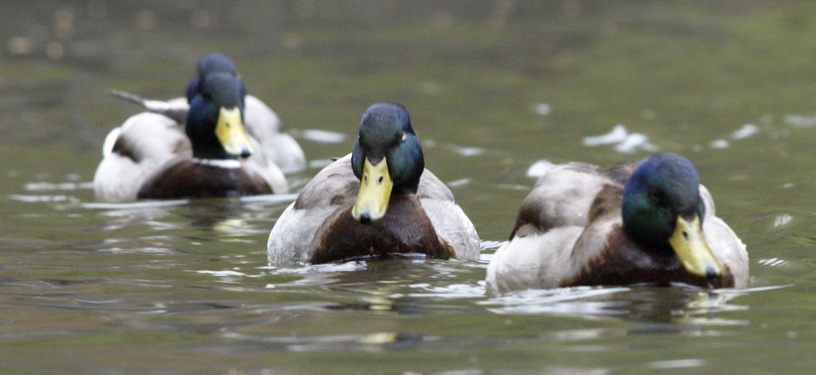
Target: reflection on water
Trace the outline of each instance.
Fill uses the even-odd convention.
[[[580,287],[575,288],[548,290],[530,290],[496,298],[480,303],[486,305],[498,305],[502,306],[490,310],[499,313],[517,313],[538,314],[542,313],[572,316],[577,314],[586,316],[599,315],[624,315],[625,313],[619,301],[608,302],[599,297],[630,291],[628,288],[601,288]],[[594,300],[593,296],[600,300]]]

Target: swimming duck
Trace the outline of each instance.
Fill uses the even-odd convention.
[[[363,115],[352,153],[328,165],[306,184],[296,200],[283,212],[271,231],[268,243],[268,257],[271,265],[276,266],[311,263],[315,264],[360,257],[379,256],[396,253],[420,253],[432,258],[468,260],[478,258],[479,242],[475,228],[459,206],[455,203],[452,191],[433,174],[424,168],[424,159],[419,141],[412,128],[408,112],[403,106],[393,103],[378,103],[369,107]]]
[[[244,123],[247,133],[259,142],[261,151],[270,163],[274,163],[285,173],[292,173],[304,170],[306,165],[306,158],[302,149],[294,138],[283,131],[280,119],[276,113],[262,101],[255,96],[246,94],[246,89],[243,81],[241,81],[241,96],[244,109]],[[189,104],[200,91],[204,80],[211,73],[225,73],[231,75],[240,80],[235,63],[229,56],[221,53],[211,53],[203,56],[198,60],[195,75],[189,80],[185,96],[166,101],[148,100],[133,94],[117,91],[111,91],[114,96],[142,105],[150,112],[162,114],[183,123],[189,110]]]
[[[229,74],[240,79],[235,62],[227,55],[220,53],[210,53],[202,56],[198,61],[196,65],[196,74],[189,80],[185,95],[188,103],[192,101],[195,96],[202,91],[202,83],[208,74],[219,72]],[[246,95],[246,89],[242,81],[241,83],[241,96],[243,99]]]
[[[94,176],[94,189],[98,201],[119,202],[140,199],[162,199],[286,193],[288,189],[285,178],[279,168],[260,153],[258,144],[247,135],[243,125],[242,84],[239,78],[229,74],[216,72],[208,75],[201,83],[201,91],[193,97],[184,124],[161,114],[146,112],[132,116],[121,126],[112,130],[106,138],[103,148],[104,157]]]
[[[666,285],[676,282],[708,288],[732,287],[744,288],[748,281],[748,256],[745,246],[725,222],[716,216],[713,199],[707,189],[699,183],[699,177],[692,163],[677,154],[659,153],[640,161],[621,163],[604,172],[594,165],[575,163],[556,166],[546,171],[522,204],[510,240],[493,255],[487,271],[487,289],[496,292],[533,288],[552,288],[585,285],[616,285],[643,284]]]

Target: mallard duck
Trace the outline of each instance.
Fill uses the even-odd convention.
[[[102,201],[117,202],[139,199],[161,199],[285,193],[288,189],[284,175],[276,165],[268,162],[259,151],[259,146],[247,134],[243,126],[242,83],[237,77],[224,73],[211,73],[201,83],[201,90],[191,101],[185,123],[180,123],[164,115],[147,112],[132,116],[121,126],[111,131],[106,138],[103,148],[104,157],[97,170],[94,179],[94,188],[97,199]]]
[[[643,284],[666,285],[677,282],[708,288],[731,287],[744,288],[748,281],[748,256],[745,246],[725,222],[715,215],[714,202],[708,190],[699,183],[699,177],[692,163],[677,154],[659,153],[640,161],[622,163],[602,173],[595,165],[574,163],[556,166],[546,171],[522,204],[510,240],[493,255],[487,271],[487,289],[496,292],[533,288],[552,288],[585,285],[616,285]]]
[[[328,165],[306,184],[295,201],[283,212],[271,231],[268,243],[268,257],[271,265],[276,266],[311,263],[315,264],[360,257],[379,256],[396,253],[420,253],[432,258],[468,260],[478,258],[479,242],[475,228],[459,206],[455,202],[452,192],[433,174],[424,168],[424,160],[420,143],[412,128],[408,113],[403,106],[393,103],[378,103],[368,108],[363,116],[352,153]]]
[[[189,80],[185,95],[185,97],[188,103],[192,101],[194,97],[202,91],[202,83],[208,74],[220,72],[229,74],[240,78],[235,61],[225,54],[216,52],[203,55],[198,61],[196,65],[196,74]],[[242,81],[241,90],[241,96],[243,99],[246,95],[246,89]]]
[[[275,164],[285,173],[299,172],[305,169],[306,163],[305,153],[294,138],[283,131],[280,119],[276,113],[262,101],[255,96],[246,94],[246,89],[243,81],[241,81],[241,96],[244,109],[244,125],[249,135],[259,143],[261,151],[268,161]],[[132,94],[119,91],[111,92],[118,97],[142,105],[150,112],[162,114],[182,123],[185,121],[189,108],[189,104],[200,91],[205,77],[213,73],[225,73],[241,79],[234,62],[230,57],[221,53],[212,53],[202,56],[198,61],[195,75],[189,80],[185,96],[166,101],[148,100]]]

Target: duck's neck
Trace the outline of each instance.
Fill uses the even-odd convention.
[[[208,147],[201,147],[197,149],[195,145],[193,147],[193,157],[197,159],[208,160],[233,160],[237,161],[239,159],[235,156],[227,153],[221,148],[219,143],[216,148]]]
[[[197,159],[212,160],[238,160],[237,156],[227,153],[214,134],[211,136],[205,136],[188,134],[191,140],[192,145],[193,157]]]

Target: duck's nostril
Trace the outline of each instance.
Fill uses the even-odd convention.
[[[719,276],[715,270],[714,267],[710,266],[707,266],[706,269],[706,277],[709,279],[713,279]]]
[[[370,224],[371,222],[371,220],[370,213],[366,211],[367,212],[360,213],[359,218],[359,222],[363,224]]]

